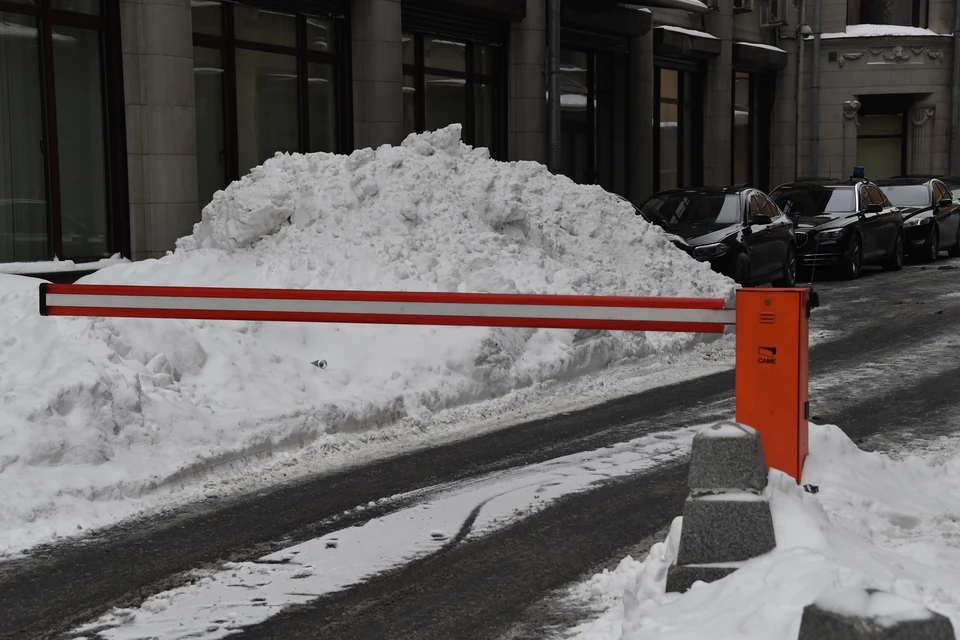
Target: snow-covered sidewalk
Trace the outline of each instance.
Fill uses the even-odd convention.
[[[36,281],[0,274],[0,496],[0,555],[116,521],[170,499],[176,490],[204,483],[212,471],[351,433],[374,433],[399,426],[414,429],[446,410],[522,392],[649,357],[673,357],[699,343],[693,335],[618,332],[158,320],[39,318]],[[359,150],[348,156],[325,154],[279,154],[215,196],[193,234],[179,240],[177,251],[161,259],[113,265],[81,280],[87,283],[701,297],[732,298],[735,284],[676,248],[661,230],[646,223],[622,200],[596,186],[580,186],[534,162],[502,163],[462,143],[458,125],[408,138],[401,146]],[[329,363],[325,370],[310,363],[321,358]]]
[[[774,470],[768,488],[778,545],[775,551],[750,561],[729,577],[711,584],[698,583],[687,594],[664,593],[667,569],[676,559],[682,518],[675,519],[666,540],[653,546],[643,562],[626,557],[615,570],[599,574],[573,590],[570,602],[596,610],[600,615],[568,635],[583,640],[683,640],[718,639],[789,640],[798,636],[802,607],[839,588],[856,587],[876,588],[924,605],[952,619],[955,629],[960,629],[960,505],[960,448],[952,438],[944,438],[935,449],[896,461],[882,454],[863,452],[836,427],[811,425],[811,447],[802,482],[819,486],[818,494],[805,493],[792,479]]]

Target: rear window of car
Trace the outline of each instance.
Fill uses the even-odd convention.
[[[856,195],[853,187],[829,187],[813,185],[779,188],[771,193],[771,197],[780,209],[789,216],[797,217],[821,215],[825,213],[844,213],[856,211]]]
[[[649,217],[658,220],[667,228],[679,225],[703,223],[722,224],[734,224],[741,221],[742,213],[739,194],[733,193],[687,191],[674,191],[656,194],[647,200],[641,207],[641,211]]]

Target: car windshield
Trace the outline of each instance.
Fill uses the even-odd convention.
[[[856,199],[853,187],[829,187],[812,185],[777,188],[771,193],[771,197],[785,214],[792,217],[815,216],[822,215],[826,213],[844,213],[856,211]]]
[[[742,211],[738,194],[727,194],[718,192],[678,191],[654,195],[642,205],[641,210],[648,217],[656,220],[666,227],[690,224],[735,224],[742,221]]]
[[[897,206],[928,206],[930,203],[930,193],[926,185],[885,185],[880,187],[891,203]]]

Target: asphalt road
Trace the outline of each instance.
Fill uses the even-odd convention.
[[[116,526],[84,540],[41,549],[24,559],[0,564],[0,638],[54,638],[116,606],[135,606],[148,596],[184,582],[183,572],[229,560],[251,560],[278,549],[375,517],[404,506],[396,501],[351,517],[342,514],[353,507],[420,488],[456,481],[614,444],[667,428],[705,422],[732,414],[732,371],[653,390],[581,411],[534,422],[234,499],[194,505],[158,518]],[[680,513],[685,491],[683,466],[675,464],[562,499],[543,511],[485,537],[460,544],[302,608],[288,611],[244,632],[243,638],[495,638],[527,615],[547,595],[606,563],[613,563],[641,539],[655,534]],[[938,434],[951,427],[950,409],[960,376],[960,259],[925,268],[911,266],[897,274],[867,271],[857,283],[831,282],[817,284],[825,307],[814,312],[813,330],[837,333],[842,339],[821,344],[811,351],[811,408],[816,421],[838,423],[866,446],[882,446],[882,440]]]

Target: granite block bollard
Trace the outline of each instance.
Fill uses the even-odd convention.
[[[740,563],[773,550],[776,542],[768,498],[763,494],[767,484],[767,469],[759,432],[749,427],[730,422],[720,422],[704,429],[694,437],[688,479],[690,494],[684,506],[677,564],[669,568],[666,591],[686,591],[696,581],[715,581],[736,570]]]
[[[887,593],[872,589],[849,589],[826,594],[805,608],[802,616],[798,640],[955,640],[956,636],[950,620],[918,603]]]

